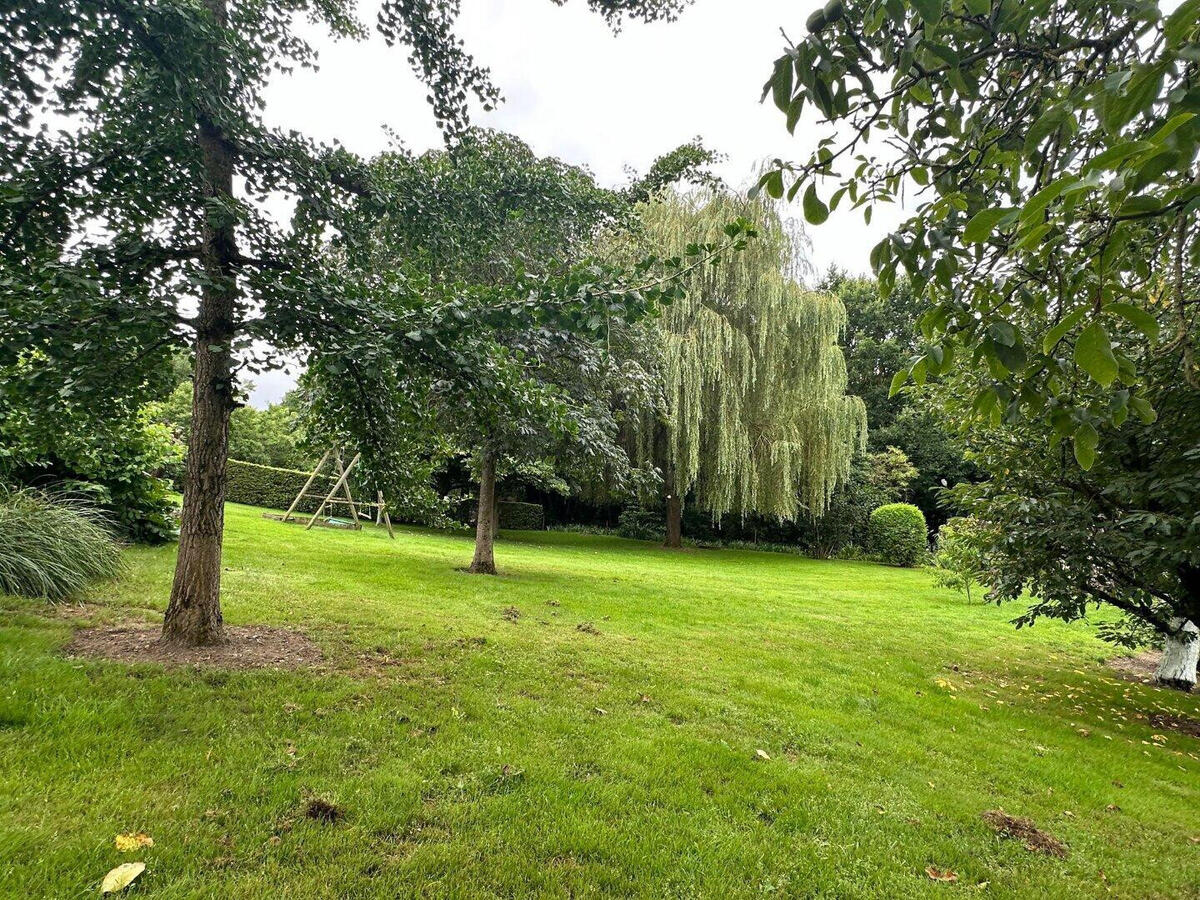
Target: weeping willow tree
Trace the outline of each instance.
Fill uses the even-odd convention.
[[[837,297],[805,290],[796,279],[802,258],[797,237],[767,198],[749,199],[716,189],[682,196],[671,194],[644,206],[645,238],[658,253],[682,256],[689,244],[720,241],[723,225],[742,216],[758,228],[758,236],[742,251],[690,275],[685,298],[666,308],[657,324],[663,394],[659,409],[641,414],[634,434],[635,453],[663,471],[667,511],[667,546],[680,546],[683,499],[692,495],[697,506],[713,515],[758,513],[785,519],[821,514],[838,484],[848,475],[852,457],[866,442],[866,413],[862,400],[846,394],[847,372],[838,341],[846,324],[846,311]]]

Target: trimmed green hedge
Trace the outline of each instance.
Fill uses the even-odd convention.
[[[869,523],[872,550],[878,554],[884,562],[894,566],[913,567],[919,564],[928,551],[928,536],[925,518],[921,510],[912,504],[894,503],[878,507],[870,514]]]
[[[310,472],[272,467],[230,459],[227,464],[226,501],[282,510],[287,510],[309,477]],[[316,493],[323,489],[327,491],[333,484],[331,476],[321,475],[314,482],[309,491]],[[296,509],[311,514],[316,511],[320,500],[305,498]]]
[[[520,530],[544,530],[545,524],[542,504],[501,500],[499,504],[499,525],[501,529]]]

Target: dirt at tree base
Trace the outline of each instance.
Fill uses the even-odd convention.
[[[1162,657],[1161,650],[1147,650],[1135,656],[1119,656],[1106,660],[1106,666],[1125,679],[1141,683],[1155,683],[1155,676]]]
[[[282,628],[263,626],[224,626],[225,642],[219,645],[193,648],[164,643],[161,638],[161,626],[139,624],[80,629],[64,650],[69,657],[99,659],[129,663],[154,663],[169,666],[196,666],[226,669],[251,669],[262,668],[293,669],[314,667],[323,661],[320,647],[301,633]]]
[[[1148,718],[1148,723],[1152,728],[1160,730],[1171,730],[1200,739],[1200,720],[1184,715],[1177,715],[1166,713],[1151,713]]]
[[[1028,818],[1010,816],[1001,810],[987,810],[981,814],[981,819],[1003,836],[1023,841],[1027,850],[1042,853],[1065,859],[1069,852],[1067,846],[1051,835],[1041,830]]]

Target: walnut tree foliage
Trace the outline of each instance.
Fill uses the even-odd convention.
[[[886,290],[903,270],[929,305],[921,320],[927,345],[896,376],[895,386],[951,372],[957,364],[987,367],[974,401],[973,413],[992,420],[1045,417],[1059,439],[1070,439],[1081,467],[1093,465],[1100,430],[1118,427],[1130,414],[1148,422],[1156,415],[1129,347],[1171,335],[1162,350],[1175,356],[1178,377],[1196,381],[1194,320],[1200,259],[1196,154],[1200,131],[1200,2],[1186,0],[1168,15],[1150,0],[834,0],[808,18],[807,35],[778,60],[766,89],[794,129],[805,109],[813,109],[828,129],[809,159],[777,166],[761,183],[773,195],[801,196],[808,220],[821,223],[839,205],[861,210],[868,222],[873,206],[904,198],[913,215],[872,250],[871,262]]]
[[[920,319],[925,345],[897,372],[892,388],[936,376],[933,396],[987,480],[957,487],[953,499],[980,522],[981,577],[995,600],[1037,597],[1020,623],[1045,615],[1075,620],[1096,604],[1109,604],[1170,638],[1200,615],[1200,433],[1200,373],[1196,358],[1200,296],[1200,1],[1164,5],[1148,0],[836,0],[808,19],[808,34],[779,59],[766,89],[794,129],[805,107],[815,109],[828,132],[808,160],[777,166],[761,183],[770,194],[801,195],[808,219],[822,222],[840,204],[869,213],[876,204],[903,198],[912,215],[872,251],[872,263],[885,290],[905,271],[927,306]]]

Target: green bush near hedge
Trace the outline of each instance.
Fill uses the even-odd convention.
[[[926,523],[923,513],[918,507],[903,503],[893,503],[878,507],[870,514],[869,525],[872,549],[886,564],[902,567],[913,567],[919,564],[927,553],[928,539]]]
[[[230,459],[227,464],[226,501],[282,510],[287,510],[308,479],[310,472],[272,467]],[[313,493],[327,492],[334,482],[330,476],[321,475],[315,480],[309,490]],[[315,513],[320,500],[305,498],[297,508],[299,512]],[[343,505],[337,508],[340,513]]]

